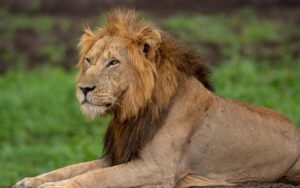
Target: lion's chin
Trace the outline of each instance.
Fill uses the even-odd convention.
[[[108,108],[104,106],[99,106],[88,103],[85,103],[81,105],[81,109],[84,114],[89,118],[91,119],[95,119],[98,116],[104,115],[106,112]]]

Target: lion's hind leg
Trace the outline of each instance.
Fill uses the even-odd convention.
[[[181,188],[197,186],[230,186],[235,185],[228,182],[220,180],[216,180],[207,178],[202,176],[188,174],[188,175],[185,176],[176,183],[176,188]]]

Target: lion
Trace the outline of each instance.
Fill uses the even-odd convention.
[[[264,108],[249,105],[233,100],[223,98],[214,94],[212,85],[209,79],[209,70],[205,61],[192,50],[185,47],[167,34],[152,24],[143,20],[135,11],[118,9],[111,11],[108,15],[107,24],[93,31],[87,28],[79,42],[80,52],[79,69],[76,94],[83,113],[92,118],[103,115],[110,114],[112,118],[104,138],[104,155],[102,159],[73,165],[34,177],[25,179],[16,184],[14,188],[56,188],[60,187],[77,188],[140,187],[184,187],[199,186],[232,185],[248,182],[266,182],[287,181],[294,184],[300,184],[300,136],[294,125],[286,118],[280,114]]]

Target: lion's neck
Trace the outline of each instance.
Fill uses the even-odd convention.
[[[144,145],[150,141],[162,125],[168,113],[169,105],[163,108],[158,109],[156,106],[150,104],[143,109],[141,109],[139,114],[137,117],[129,118],[124,121],[120,121],[118,118],[114,118],[111,122],[106,133],[104,142],[104,146],[105,154],[110,158],[113,165],[124,163],[129,161],[138,157],[138,152],[142,149]]]

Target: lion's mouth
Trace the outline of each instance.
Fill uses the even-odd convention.
[[[80,105],[88,104],[89,105],[101,107],[105,107],[108,108],[112,106],[112,103],[108,102],[101,104],[94,104],[90,102],[86,99],[80,103],[82,104]]]
[[[112,106],[112,103],[105,103],[105,105],[104,103],[105,107],[109,108],[110,107]]]

